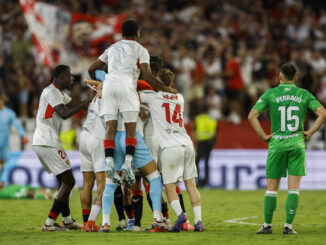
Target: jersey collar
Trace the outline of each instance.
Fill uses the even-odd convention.
[[[60,92],[63,96],[63,92],[56,86],[58,85],[54,85],[56,84],[52,82],[51,84],[60,91]]]
[[[292,83],[288,83],[286,82],[284,83],[280,83],[279,87],[280,86],[296,86],[296,85]]]

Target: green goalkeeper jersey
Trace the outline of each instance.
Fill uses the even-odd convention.
[[[297,87],[291,83],[281,83],[279,86],[268,90],[261,96],[253,108],[262,113],[268,106],[269,110],[269,114],[271,122],[271,133],[275,133],[269,142],[269,151],[287,151],[305,147],[304,136],[300,131],[304,131],[304,122],[306,117],[307,107],[313,111],[314,111],[322,104],[310,93],[306,90]]]

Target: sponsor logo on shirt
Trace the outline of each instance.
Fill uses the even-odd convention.
[[[273,138],[276,139],[281,139],[279,140],[283,139],[287,139],[295,137],[297,137],[300,135],[297,133],[289,135],[274,135]]]

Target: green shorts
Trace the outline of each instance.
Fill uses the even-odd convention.
[[[288,168],[288,174],[290,175],[301,176],[306,175],[305,149],[296,149],[288,151],[280,152],[273,152],[269,151],[268,154],[266,168],[266,178],[279,178],[288,176],[286,171]]]

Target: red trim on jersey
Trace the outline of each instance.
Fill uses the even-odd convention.
[[[54,114],[54,109],[52,108],[50,104],[48,104],[48,105],[45,112],[45,119],[53,118],[52,117],[53,112]]]
[[[126,138],[125,142],[126,146],[130,145],[136,147],[137,145],[137,139],[135,138]]]
[[[138,80],[137,83],[137,91],[147,90],[151,90],[155,91],[155,89],[145,81],[143,80]]]
[[[124,38],[124,40],[135,41],[137,41],[131,38]]]
[[[62,91],[58,88],[56,84],[52,83],[51,83],[54,87],[58,89],[62,95],[64,95]]]
[[[58,215],[59,214],[56,214],[50,211],[48,216],[53,219],[56,220]]]
[[[134,190],[132,194],[133,196],[138,195],[143,196],[143,191],[141,190]]]
[[[114,148],[114,140],[104,140],[104,146],[105,150],[107,148]]]

